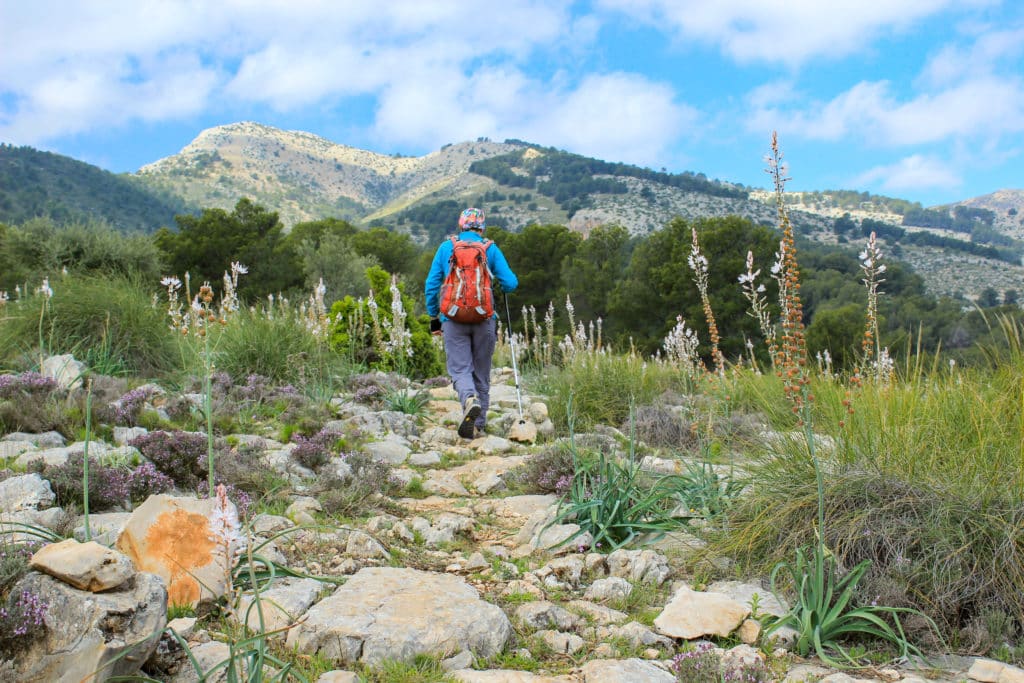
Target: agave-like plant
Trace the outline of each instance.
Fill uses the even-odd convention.
[[[835,558],[819,541],[808,554],[804,548],[797,549],[795,561],[777,564],[771,574],[771,590],[778,597],[777,581],[779,573],[784,571],[792,582],[796,592],[796,600],[789,611],[769,624],[765,632],[767,636],[783,627],[792,627],[796,632],[795,652],[804,657],[813,651],[822,661],[837,667],[859,664],[839,642],[850,636],[864,635],[871,636],[895,645],[901,658],[910,654],[923,658],[921,651],[907,640],[899,614],[913,614],[932,621],[919,611],[911,608],[876,605],[855,605],[856,587],[870,565],[870,560],[863,560],[849,572],[841,577]],[[843,662],[829,655],[829,651],[838,652]]]

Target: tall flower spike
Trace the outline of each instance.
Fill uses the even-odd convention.
[[[692,240],[691,253],[687,261],[694,274],[694,279],[699,291],[706,320],[709,330],[709,335],[711,343],[711,352],[717,374],[723,377],[725,372],[724,359],[719,347],[720,338],[708,295],[708,260],[701,252],[697,235],[696,229],[691,228]]]
[[[804,385],[808,381],[805,375],[807,354],[800,295],[799,269],[796,258],[794,231],[785,205],[784,190],[786,169],[778,143],[777,134],[773,131],[771,139],[771,150],[766,171],[773,179],[779,224],[782,234],[776,266],[773,270],[773,275],[779,283],[779,294],[781,313],[779,346],[775,363],[776,371],[783,376],[785,394],[793,403],[794,412],[800,413],[804,407]]]
[[[754,260],[752,251],[748,250],[746,261],[746,273],[741,274],[738,278],[745,296],[751,304],[751,311],[747,313],[756,319],[767,344],[770,357],[774,365],[777,352],[776,335],[776,330],[771,321],[767,301],[764,295],[765,289],[764,284],[757,284],[757,278],[760,274],[760,270],[754,270]]]

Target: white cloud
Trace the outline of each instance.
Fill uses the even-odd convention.
[[[850,137],[860,144],[872,146],[899,146],[932,143],[953,139],[972,139],[989,140],[1024,130],[1024,85],[1019,79],[982,76],[934,93],[927,93],[902,101],[894,94],[892,84],[885,81],[859,83],[827,102],[812,103],[804,108],[764,105],[764,98],[758,90],[754,94],[756,104],[748,120],[748,129],[757,131],[773,128],[810,139],[835,141]]]
[[[675,101],[673,89],[634,74],[614,73],[587,77],[577,88],[563,96],[547,110],[541,110],[533,121],[527,123],[528,134],[517,136],[551,145],[560,146],[585,155],[654,167],[669,165],[668,150],[698,125],[699,115],[693,107]]]
[[[602,7],[624,13],[636,20],[673,30],[681,42],[693,41],[716,44],[727,55],[740,62],[757,61],[797,65],[819,56],[838,57],[860,52],[878,37],[905,30],[916,22],[947,8],[966,4],[952,0],[829,0],[732,0],[728,2],[708,2],[704,0],[598,0]],[[978,0],[967,4],[992,4],[987,0]]]
[[[915,154],[904,158],[894,164],[877,166],[863,173],[853,180],[853,186],[878,186],[887,191],[911,191],[937,189],[949,189],[959,187],[962,183],[960,176],[945,162],[934,157],[924,156]]]
[[[963,78],[976,78],[982,75],[997,73],[1004,62],[1009,62],[1011,72],[1019,67],[1018,61],[1024,50],[1024,28],[994,30],[986,26],[984,32],[977,35],[973,43],[966,47],[958,44],[947,44],[931,57],[925,67],[919,80],[924,87],[945,87]]]
[[[442,77],[454,73],[471,74],[498,65],[515,65],[558,42],[569,19],[567,1],[509,0],[498,12],[491,5],[470,0],[448,0],[444,2],[352,0],[342,3],[319,0],[300,0],[287,4],[271,0],[227,0],[223,2],[143,0],[96,3],[68,3],[58,0],[41,0],[31,3],[2,3],[0,15],[0,137],[31,145],[65,134],[135,120],[172,119],[212,103],[266,103],[278,110],[293,110],[355,94],[376,96],[387,89],[413,88],[412,75]],[[590,41],[597,33],[591,21],[574,22],[573,37]],[[443,84],[428,80],[428,86],[443,89]],[[181,87],[192,81],[193,91]]]
[[[486,69],[464,78],[456,73],[432,81],[416,78],[403,80],[383,92],[375,130],[380,138],[434,148],[449,142],[484,136],[496,139],[516,138],[558,147],[586,155],[656,167],[668,163],[668,150],[699,120],[695,109],[675,101],[672,88],[635,74],[617,73],[588,76],[576,85],[540,83],[513,69]]]

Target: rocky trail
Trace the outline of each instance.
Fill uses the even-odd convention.
[[[700,581],[688,573],[688,558],[702,546],[700,539],[682,531],[647,546],[600,553],[574,524],[553,523],[559,506],[556,495],[515,494],[514,471],[553,442],[553,428],[542,400],[524,396],[522,423],[510,370],[495,370],[489,434],[468,442],[456,436],[460,408],[450,388],[433,388],[425,416],[369,409],[345,396],[335,398],[336,420],[326,426],[364,436],[363,450],[376,461],[388,463],[410,496],[397,499],[386,511],[342,526],[330,524],[312,490],[319,476],[288,456],[294,448],[261,434],[233,435],[234,443],[259,445],[263,464],[290,480],[291,496],[280,514],[258,514],[246,525],[245,551],[261,555],[295,574],[278,577],[259,593],[258,609],[251,594],[232,589],[225,569],[240,550],[217,536],[218,498],[160,494],[131,510],[91,515],[92,542],[84,542],[84,521],[79,517],[76,538],[36,550],[30,571],[13,592],[31,590],[48,603],[44,637],[0,668],[0,680],[39,681],[103,680],[144,671],[151,679],[181,683],[201,680],[178,642],[162,632],[167,625],[186,643],[200,670],[209,671],[236,654],[242,622],[268,633],[276,648],[332,664],[317,683],[355,682],[391,661],[413,663],[422,655],[435,657],[448,680],[464,683],[664,683],[679,680],[671,665],[687,641],[716,653],[727,672],[760,662],[775,680],[904,683],[978,681],[1006,683],[1024,681],[1024,671],[992,660],[938,655],[926,669],[904,662],[871,669],[841,671],[787,653],[785,632],[775,644],[763,645],[758,617],[785,611],[760,579]],[[12,469],[0,482],[0,522],[10,538],[27,524],[54,528],[62,515],[47,480],[24,469],[31,461],[61,462],[83,444],[66,445],[58,433],[3,435],[0,454]],[[191,615],[168,619],[168,605],[195,604],[197,615],[226,596],[235,606],[215,622]],[[97,451],[123,449],[139,430],[116,430],[116,443],[93,442]],[[344,477],[345,463],[330,463],[331,472]],[[614,429],[595,436],[615,445]],[[667,461],[648,458],[648,465],[664,471]],[[223,668],[207,680],[227,680]]]

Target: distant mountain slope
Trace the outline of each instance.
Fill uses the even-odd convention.
[[[473,160],[507,152],[515,146],[483,141],[450,145],[422,157],[390,156],[349,147],[302,131],[285,131],[256,123],[244,122],[204,130],[181,152],[141,168],[136,177],[151,186],[172,192],[205,207],[231,208],[240,197],[247,197],[276,211],[288,226],[300,221],[332,216],[358,221],[391,203],[404,207],[465,174]]]
[[[174,226],[174,215],[190,211],[189,205],[177,196],[159,193],[127,176],[116,175],[92,165],[68,157],[30,148],[0,144],[0,222],[16,224],[38,216],[48,216],[60,223],[75,221],[104,220],[119,230],[152,232],[163,226]]]
[[[750,199],[744,187],[705,178],[702,174],[668,174],[619,163],[607,162],[515,140],[498,143],[486,139],[450,144],[422,157],[387,156],[342,145],[308,133],[282,130],[248,121],[204,130],[181,152],[143,167],[136,176],[143,182],[203,206],[231,207],[243,195],[279,212],[285,224],[331,216],[342,217],[356,222],[400,226],[414,234],[430,235],[441,227],[417,222],[419,217],[436,213],[423,208],[451,201],[468,205],[487,204],[494,222],[514,230],[533,222],[566,224],[581,231],[600,223],[617,223],[637,234],[647,234],[677,215],[689,218],[738,214],[764,224],[774,222],[774,207]],[[794,211],[794,222],[808,230],[825,230],[830,222],[812,213]]]
[[[1016,239],[1024,239],[1024,189],[1002,189],[989,194],[962,201],[956,204],[976,209],[983,209],[991,211],[994,215],[993,227]]]

